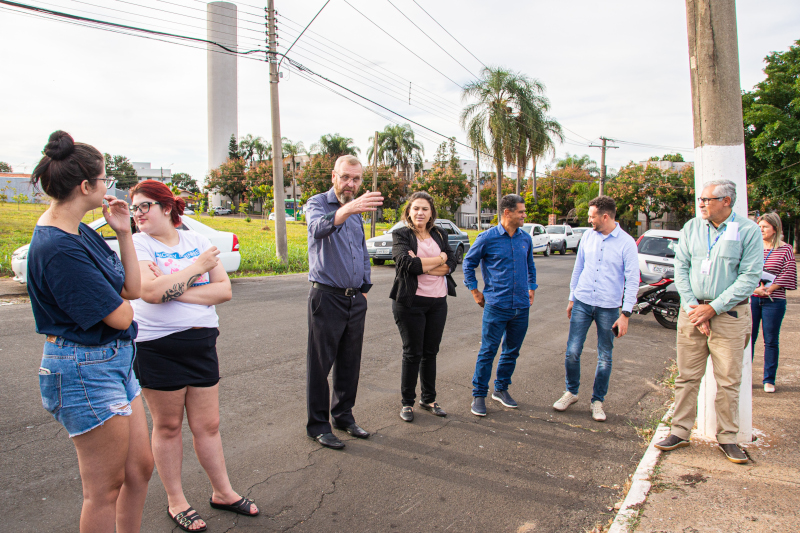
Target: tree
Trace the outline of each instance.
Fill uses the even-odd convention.
[[[581,169],[587,171],[591,176],[599,176],[599,170],[596,161],[592,160],[589,155],[585,154],[581,156],[567,152],[563,158],[556,161],[556,168],[560,169],[573,168]]]
[[[236,140],[235,134],[232,134],[229,143],[229,152],[228,156],[229,160],[235,160],[240,159],[241,155],[239,147]]]
[[[184,190],[191,193],[195,193],[199,192],[199,188],[196,181],[188,173],[178,173],[172,174],[172,184],[180,190]]]
[[[751,209],[777,211],[785,218],[794,219],[794,232],[796,236],[800,233],[800,39],[784,52],[774,52],[765,58],[766,65],[764,69],[767,78],[756,85],[753,91],[743,93],[742,98],[745,139],[746,167],[749,190],[754,194],[749,197]],[[795,236],[797,245],[800,241]]]
[[[12,195],[12,200],[18,204],[18,212],[20,209],[20,203],[24,203],[29,201],[29,197],[25,194],[23,193],[19,193],[13,196]]]
[[[308,164],[303,167],[297,181],[300,185],[303,192],[300,200],[305,204],[310,197],[320,193],[328,191],[332,186],[332,172],[335,162],[335,157],[330,155],[316,154],[311,157]]]
[[[502,189],[503,167],[506,156],[519,147],[518,138],[519,134],[518,119],[521,113],[524,118],[528,111],[538,106],[529,100],[534,95],[541,93],[544,89],[541,83],[526,76],[502,68],[488,67],[482,70],[480,79],[466,84],[462,92],[462,100],[474,100],[463,109],[460,118],[460,125],[466,132],[469,143],[475,151],[489,154],[495,166],[497,183],[495,189],[499,195]]]
[[[574,204],[577,218],[580,220],[584,220],[588,218],[589,202],[599,195],[599,184],[586,182],[582,182],[580,183],[576,183],[571,187],[570,191],[574,195]]]
[[[134,168],[127,157],[118,155],[112,156],[108,154],[104,154],[106,176],[116,178],[116,188],[122,190],[127,190],[133,187],[138,181],[138,177]]]
[[[11,173],[13,172],[13,168],[8,163],[0,161],[0,172],[7,173]]]
[[[411,186],[412,191],[425,191],[435,198],[439,198],[449,213],[453,215],[464,201],[470,194],[472,185],[469,179],[461,170],[458,164],[459,160],[455,145],[455,139],[451,138],[449,143],[442,143],[437,150],[434,163],[432,169],[422,176],[418,176]]]
[[[406,180],[411,179],[411,165],[420,166],[422,162],[422,156],[424,149],[422,143],[416,141],[414,132],[409,124],[397,125],[386,125],[384,131],[378,133],[378,162],[395,169],[397,175],[402,168]],[[369,138],[369,148],[367,152],[367,159],[372,163],[374,156],[374,136]]]
[[[694,215],[694,188],[689,186],[688,180],[694,177],[693,168],[688,172],[681,173],[670,170],[663,170],[654,165],[642,166],[632,161],[620,170],[615,180],[609,183],[609,194],[616,199],[618,203],[625,206],[635,213],[644,215],[645,221],[644,231],[649,230],[651,221],[674,211],[678,217],[685,217],[688,211],[692,212],[686,219]]]
[[[353,145],[353,139],[341,136],[337,133],[333,134],[326,134],[320,137],[319,141],[311,145],[311,150],[325,156],[333,157],[335,159],[343,155],[350,155],[357,156],[361,149]]]
[[[217,168],[210,170],[206,180],[205,187],[206,191],[214,191],[230,198],[234,204],[234,212],[238,211],[242,198],[248,191],[248,182],[245,175],[246,169],[246,163],[242,158],[228,160]]]

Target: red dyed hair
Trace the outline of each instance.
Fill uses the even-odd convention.
[[[171,221],[176,228],[181,224],[181,216],[183,215],[186,203],[183,198],[176,197],[169,188],[162,182],[148,179],[140,182],[130,189],[129,194],[131,200],[137,194],[145,195],[161,205],[162,210],[170,210]]]

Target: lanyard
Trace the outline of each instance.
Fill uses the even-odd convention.
[[[766,264],[771,254],[774,250],[774,248],[772,249],[770,249],[769,253],[768,253],[766,258],[764,260],[765,264]]]
[[[724,233],[724,231],[719,233],[716,238],[712,245],[710,238],[710,226],[707,226],[707,236],[708,248],[707,259],[710,259],[710,254],[712,249],[717,243],[721,237]],[[731,219],[732,223],[735,219],[735,212]],[[725,231],[727,231],[727,223],[726,225]]]

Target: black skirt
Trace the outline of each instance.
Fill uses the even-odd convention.
[[[187,386],[207,387],[215,385],[220,380],[216,341],[220,331],[216,328],[199,328],[177,332],[161,338],[142,342],[136,342],[137,353],[134,363],[134,371],[141,387],[158,390],[178,390]]]

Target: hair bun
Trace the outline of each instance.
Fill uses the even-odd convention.
[[[44,154],[54,160],[61,160],[66,158],[74,152],[74,140],[69,134],[61,130],[58,130],[50,135],[48,143],[45,145]]]

